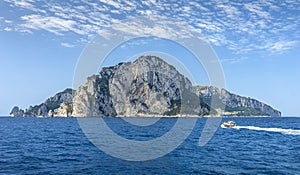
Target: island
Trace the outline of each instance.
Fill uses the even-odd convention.
[[[228,92],[226,89],[203,85],[193,86],[189,79],[177,71],[175,67],[169,64],[162,59],[156,56],[146,55],[148,56],[141,56],[133,62],[120,63],[114,66],[108,67],[104,67],[98,74],[92,75],[86,79],[85,83],[76,90],[68,88],[65,90],[54,95],[39,105],[31,106],[24,110],[15,105],[9,115],[13,117],[24,116],[61,117],[100,117],[104,116],[117,117],[134,117],[138,116],[147,117],[169,117],[175,116],[177,117],[188,116],[271,116],[276,117],[281,116],[281,112],[264,103],[249,97],[244,97]],[[214,105],[211,105],[213,100]]]

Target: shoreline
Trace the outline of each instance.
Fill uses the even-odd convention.
[[[84,116],[86,117],[78,116],[0,116],[0,118],[265,118],[272,117],[276,118],[281,117],[283,116],[212,116],[208,115],[204,116],[190,115],[178,115],[174,116],[156,115],[145,115],[141,116]]]

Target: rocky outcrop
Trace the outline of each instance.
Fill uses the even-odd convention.
[[[50,111],[52,111],[51,109],[48,113],[48,116],[57,117],[57,116],[60,117],[68,117],[72,115],[73,107],[72,103],[62,102],[64,103],[61,103],[59,108],[55,109],[54,112],[51,113]]]
[[[10,113],[10,116],[13,117],[19,117],[24,115],[24,110],[20,109],[18,106],[14,106]]]
[[[85,85],[84,85],[78,88],[75,95],[73,102],[73,111],[72,115],[75,116],[79,117],[90,116],[115,116],[116,114],[115,110],[113,105],[111,96],[109,92],[109,84],[110,78],[113,74],[116,67],[109,67],[111,68],[106,68],[101,71],[99,75],[94,75],[86,79]]]
[[[244,97],[237,95],[231,93],[224,89],[217,88],[212,86],[197,86],[196,88],[195,86],[196,92],[199,96],[201,98],[208,104],[210,104],[212,95],[216,95],[218,98],[219,106],[221,106],[225,107],[225,111],[224,111],[223,115],[228,115],[249,116],[253,115],[260,116],[281,116],[281,112],[270,107],[270,106],[256,100],[248,97]]]
[[[151,56],[144,56],[131,63],[122,64],[115,72],[109,84],[110,95],[112,93],[112,100],[117,114],[121,116],[158,115],[168,114],[173,111],[175,115],[180,113],[182,101],[183,92],[191,92],[192,88],[191,82],[181,74],[172,66],[157,57]]]
[[[32,106],[28,107],[30,108],[25,109],[25,111],[16,107],[13,108],[11,114],[10,112],[10,116],[45,116],[43,117],[52,116],[70,116],[72,112],[72,106],[73,96],[74,90],[68,88],[68,89],[58,93],[52,97],[48,98],[45,102],[38,105]]]
[[[143,56],[133,62],[123,63],[116,66],[105,68],[97,75],[93,75],[87,79],[84,86],[79,87],[75,95],[73,102],[73,116],[83,117],[84,116],[145,116],[168,115],[188,114],[197,115],[207,115],[210,109],[208,105],[200,107],[197,95],[192,92],[192,86],[189,80],[182,75],[172,66],[155,56]],[[191,107],[182,108],[180,107],[184,105]],[[187,99],[187,95],[195,97]]]

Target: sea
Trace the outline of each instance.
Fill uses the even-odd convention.
[[[112,156],[94,145],[86,136],[76,118],[66,118],[0,117],[0,174],[56,174],[116,174],[120,175],[149,174],[178,174],[182,175],[201,174],[269,174],[275,175],[286,174],[294,175],[300,173],[300,117],[230,117],[222,118],[222,122],[232,120],[238,125],[233,128],[223,128],[219,125],[216,131],[208,143],[203,146],[199,146],[199,138],[208,118],[198,118],[194,127],[188,137],[172,151],[161,157],[149,160],[139,161],[129,161]],[[105,122],[121,137],[146,141],[159,137],[172,128],[178,119],[174,118],[162,118],[152,125],[133,127],[121,118],[106,118]],[[192,119],[186,118],[187,122]],[[125,147],[129,145],[118,145]]]

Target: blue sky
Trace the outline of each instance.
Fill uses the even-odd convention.
[[[73,75],[77,60],[85,46],[99,31],[113,23],[119,22],[129,17],[152,16],[162,16],[178,21],[182,21],[194,28],[210,43],[221,61],[226,79],[226,86],[228,90],[234,93],[255,98],[270,105],[283,112],[284,116],[300,116],[299,105],[300,94],[298,91],[300,87],[299,77],[300,73],[300,42],[300,1],[217,1],[159,1],[151,0],[146,2],[140,1],[121,0],[113,1],[106,0],[92,1],[69,1],[5,0],[0,2],[0,115],[7,115],[13,106],[17,105],[23,108],[40,103],[57,92],[72,86]]]

